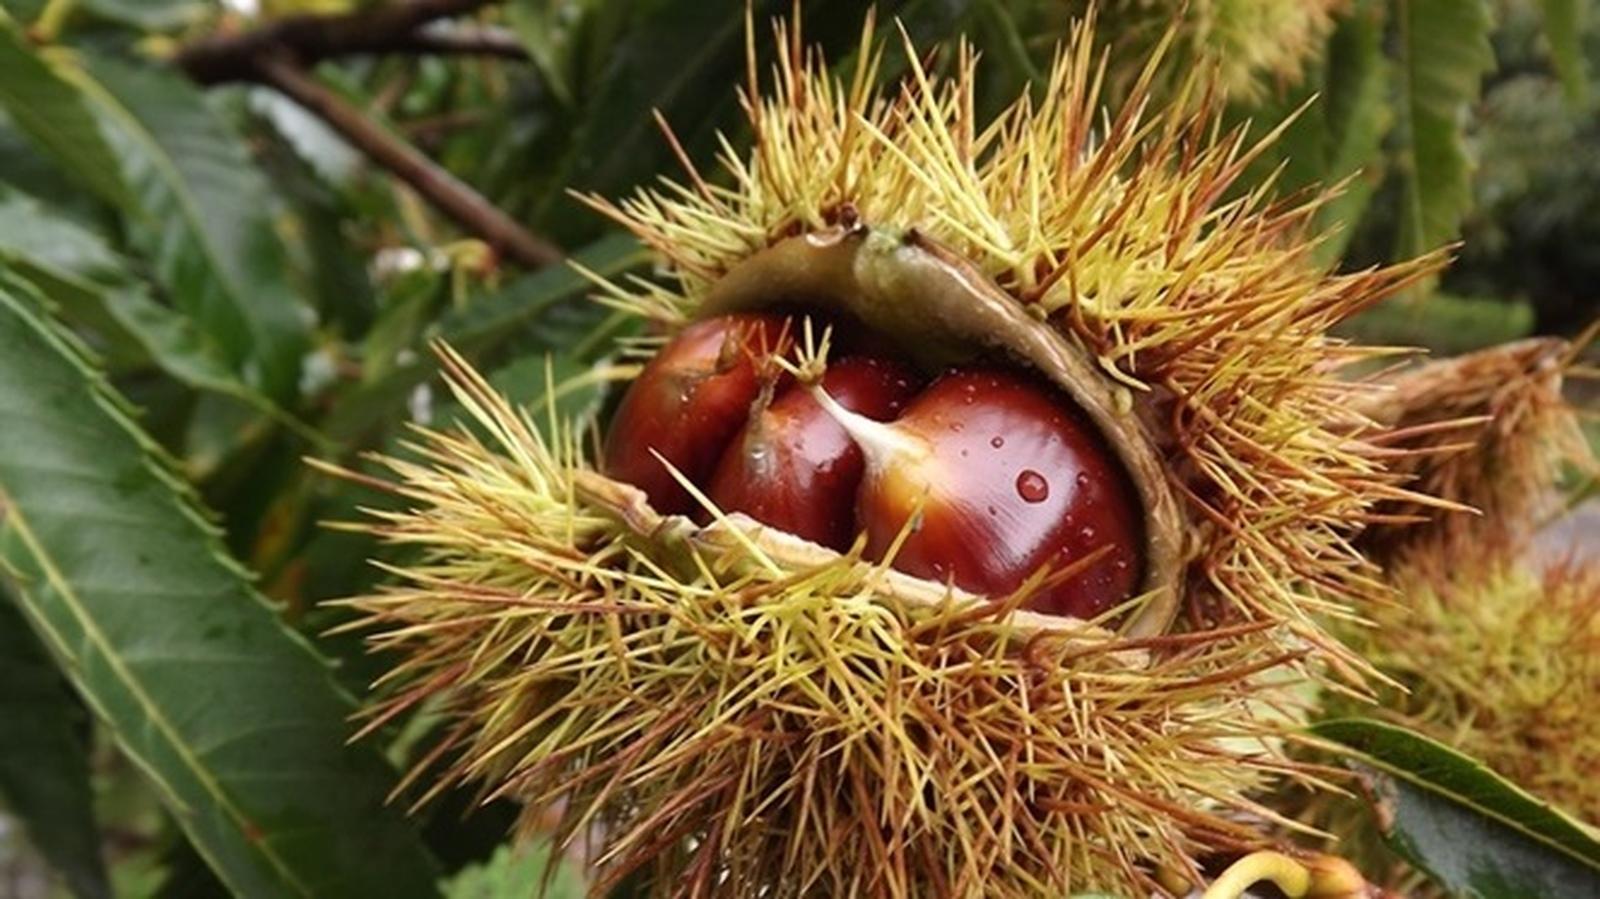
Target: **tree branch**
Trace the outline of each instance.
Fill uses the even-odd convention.
[[[429,45],[436,47],[453,43],[449,39],[418,33],[424,25],[440,19],[469,13],[488,5],[493,0],[403,0],[337,15],[306,14],[286,17],[265,26],[238,33],[213,35],[184,45],[173,61],[198,83],[205,85],[257,80],[257,69],[262,60],[287,56],[307,68],[327,58],[363,53],[416,52]],[[499,47],[495,55],[504,55],[504,47]]]
[[[543,267],[562,259],[560,248],[520,227],[515,221],[409,144],[362,113],[316,79],[308,69],[324,59],[351,54],[398,52],[468,52],[504,56],[523,55],[514,38],[492,28],[446,29],[425,27],[439,20],[472,12],[493,0],[399,0],[344,14],[290,16],[251,31],[208,36],[183,46],[172,61],[201,86],[245,81],[272,87],[324,121],[361,152],[414,189],[424,199],[503,256],[528,267]]]
[[[397,39],[381,52],[429,55],[463,55],[496,57],[509,60],[526,61],[530,58],[526,50],[514,34],[506,29],[483,26],[473,27],[424,27]]]
[[[507,215],[411,146],[368,118],[291,59],[270,55],[255,59],[251,80],[274,88],[317,116],[363,153],[401,179],[435,207],[504,256],[528,267],[543,267],[559,261],[564,256],[557,246],[523,229]]]

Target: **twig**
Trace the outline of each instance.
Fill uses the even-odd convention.
[[[427,27],[396,38],[383,52],[429,55],[457,55],[484,56],[526,61],[530,58],[515,34],[505,29],[486,26],[472,27]]]
[[[488,117],[483,110],[459,110],[404,122],[397,125],[413,143],[424,144],[444,136],[457,129],[473,127],[482,124]]]
[[[245,81],[273,87],[321,119],[372,160],[412,187],[421,197],[504,256],[529,268],[549,265],[563,258],[559,247],[527,231],[467,185],[459,181],[398,136],[381,127],[313,77],[308,69],[324,59],[359,53],[415,52],[476,53],[501,56],[522,54],[513,37],[493,29],[427,27],[438,20],[469,13],[489,4],[493,0],[402,0],[338,15],[304,15],[287,17],[265,26],[240,33],[211,35],[183,46],[172,61],[201,86]]]
[[[407,0],[382,4],[340,15],[300,15],[286,17],[263,27],[232,34],[218,34],[189,43],[178,52],[174,60],[193,80],[203,85],[257,80],[257,69],[264,59],[289,57],[304,66],[312,66],[325,59],[352,54],[396,52],[421,52],[426,48],[456,47],[449,52],[462,52],[462,40],[418,32],[423,26],[436,20],[469,13],[489,4],[493,0]],[[474,45],[481,49],[493,44],[495,55],[505,55],[504,41],[479,42]]]
[[[251,80],[274,88],[322,120],[358,149],[413,188],[417,193],[468,231],[482,239],[502,255],[528,267],[541,267],[560,261],[563,252],[553,244],[527,231],[467,185],[462,183],[410,145],[369,119],[291,59],[267,55],[255,60]]]

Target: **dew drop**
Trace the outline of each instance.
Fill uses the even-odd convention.
[[[1096,530],[1091,526],[1084,526],[1079,532],[1079,538],[1086,543],[1092,541],[1096,538],[1097,534]]]
[[[1039,473],[1030,469],[1025,469],[1017,476],[1016,487],[1019,496],[1028,503],[1039,503],[1045,501],[1049,495],[1049,486],[1047,480]]]
[[[1085,488],[1089,486],[1091,478],[1087,472],[1080,471],[1076,476],[1075,481],[1078,487]]]
[[[998,449],[1002,448],[1005,442],[1003,437],[999,436],[996,436],[991,439],[990,444],[993,448]]]

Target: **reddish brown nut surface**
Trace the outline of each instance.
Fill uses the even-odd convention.
[[[1053,387],[1021,374],[984,369],[950,371],[917,396],[893,425],[884,426],[888,441],[869,433],[855,434],[866,450],[867,470],[859,497],[859,520],[867,534],[867,556],[882,559],[919,507],[921,514],[892,561],[897,569],[982,594],[1005,596],[1045,565],[1056,573],[1101,553],[1070,576],[1051,578],[1023,607],[1050,614],[1092,618],[1132,596],[1141,575],[1142,522],[1138,500],[1115,455],[1089,421]]]
[[[994,367],[957,367],[923,388],[914,372],[891,357],[859,352],[831,362],[818,385],[777,380],[768,356],[792,350],[792,319],[775,315],[732,315],[694,323],[660,351],[626,392],[607,433],[602,465],[606,475],[642,488],[658,513],[704,516],[704,510],[666,468],[669,462],[725,512],[741,512],[783,531],[841,551],[864,532],[867,555],[907,573],[992,597],[1009,596],[1041,570],[1048,574],[1023,601],[1023,609],[1091,619],[1134,596],[1145,573],[1145,533],[1141,499],[1115,451],[1064,390],[1025,371]]]
[[[849,435],[800,385],[789,385],[766,408],[755,412],[724,454],[709,483],[708,495],[723,512],[740,512],[792,534],[841,551],[847,549],[857,533],[855,518],[856,496],[864,469],[861,451]],[[830,363],[820,383],[830,396],[847,409],[879,422],[896,417],[921,382],[914,372],[890,359],[874,356],[852,356]]]
[[[761,387],[760,366],[763,356],[785,352],[792,343],[788,319],[774,315],[734,315],[705,320],[690,325],[652,358],[625,395],[610,424],[603,449],[602,470],[611,477],[643,489],[655,510],[667,514],[685,514],[698,507],[694,500],[663,464],[663,459],[696,484],[703,485],[734,435],[744,424]]]

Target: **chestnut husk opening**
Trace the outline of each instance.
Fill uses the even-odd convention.
[[[1182,515],[1153,438],[1135,412],[1130,392],[1101,373],[1089,352],[1051,324],[1029,313],[1026,307],[958,255],[917,232],[896,233],[859,225],[835,227],[782,239],[738,263],[710,286],[695,313],[697,318],[797,307],[842,314],[885,338],[914,363],[932,370],[1000,352],[1045,377],[1068,395],[1099,428],[1133,484],[1144,512],[1144,571],[1136,604],[1116,630],[1131,638],[1158,636],[1170,629],[1180,606],[1184,564]],[[797,568],[824,564],[840,555],[737,514],[702,528],[682,516],[664,516],[651,509],[641,490],[586,471],[575,485],[588,501],[613,512],[631,531],[656,545],[728,547],[727,528],[738,528],[773,558]],[[884,590],[898,601],[925,605],[990,600],[892,570],[885,573]],[[1026,632],[1084,633],[1105,631],[1077,619],[1019,610],[1010,612],[1010,623]]]

